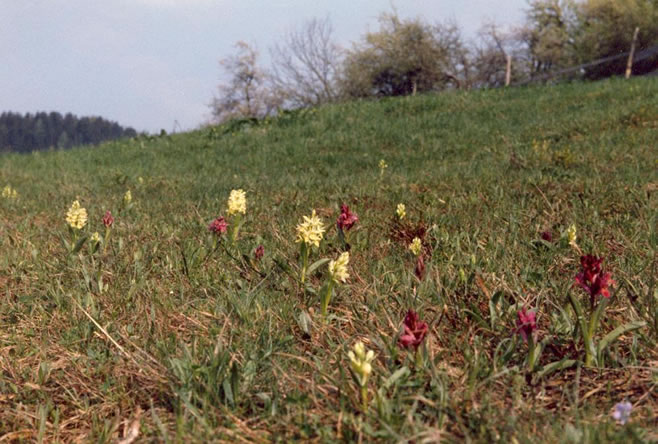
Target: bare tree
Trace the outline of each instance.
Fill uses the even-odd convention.
[[[274,89],[284,97],[288,105],[295,107],[313,106],[333,101],[337,98],[336,73],[341,60],[341,50],[333,41],[333,28],[328,18],[322,19],[313,19],[304,24],[301,28],[287,33],[282,45],[276,45],[271,49],[272,63],[272,82]]]
[[[448,21],[443,23],[438,23],[433,26],[434,37],[440,47],[444,48],[445,55],[444,68],[444,81],[452,82],[455,88],[470,88],[468,75],[471,68],[470,50],[464,40],[459,26],[454,21]]]
[[[232,118],[262,118],[273,113],[281,104],[281,99],[272,90],[268,82],[268,77],[266,72],[258,66],[258,52],[246,43],[242,41],[236,43],[237,54],[224,59],[220,63],[224,70],[230,77],[228,83],[221,84],[218,88],[219,95],[215,97],[210,105],[214,120],[221,123]]]
[[[519,68],[521,64],[520,60],[523,56],[519,52],[515,46],[515,38],[514,33],[503,31],[495,23],[487,23],[480,30],[478,34],[478,38],[471,51],[471,63],[469,75],[469,85],[475,88],[490,87],[497,87],[505,84],[505,80],[506,60],[508,56],[513,57],[516,62],[515,67]],[[514,73],[516,77],[520,74],[518,69]]]

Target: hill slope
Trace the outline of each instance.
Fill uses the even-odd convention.
[[[633,79],[537,88],[466,92],[337,105],[291,113],[263,122],[238,122],[186,134],[140,138],[70,151],[0,156],[0,187],[9,184],[18,196],[0,198],[0,366],[0,436],[31,439],[112,441],[137,419],[141,438],[202,441],[335,440],[386,441],[404,439],[560,441],[566,433],[593,440],[655,439],[658,312],[656,289],[656,160],[658,133],[658,79]],[[600,256],[616,283],[596,340],[626,323],[636,325],[597,357],[598,370],[588,363],[568,294],[575,294],[589,312],[589,299],[574,283],[581,253]],[[315,208],[328,230],[319,249],[311,249],[309,264],[321,258],[335,259],[345,248],[334,224],[344,202],[360,217],[350,235],[349,281],[336,284],[326,320],[320,314],[328,268],[323,263],[300,283],[301,262],[295,226]],[[377,353],[366,391],[370,404],[365,415],[346,353],[358,339]],[[537,338],[545,347],[533,371],[527,372],[527,346],[516,333],[517,311],[524,306],[537,311]],[[397,347],[403,318],[410,307],[431,324],[418,353]],[[247,208],[236,243],[229,242],[236,218],[227,215],[226,198],[237,187],[246,190]],[[65,214],[75,198],[88,212],[89,222],[79,231],[66,227]],[[609,410],[626,397],[634,404],[630,425],[616,427]],[[418,259],[407,249],[413,237],[421,238],[424,272],[420,281],[414,274]],[[219,241],[206,226],[220,214],[229,220],[228,233]],[[97,246],[89,239],[71,254],[76,242],[96,232],[105,239]],[[109,237],[101,219],[108,209],[116,218]],[[394,214],[398,203],[406,204],[406,217],[401,220]],[[569,226],[576,226],[576,243],[567,244]],[[565,368],[549,373],[551,363],[562,361]],[[257,245],[265,247],[263,259],[253,257]]]

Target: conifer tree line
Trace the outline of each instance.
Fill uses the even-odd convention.
[[[247,42],[237,42],[234,54],[220,61],[224,76],[210,105],[215,124],[236,118],[262,118],[286,109],[300,108],[345,100],[407,95],[456,89],[486,88],[543,81],[559,70],[570,71],[568,75],[561,75],[560,80],[596,80],[624,74],[631,43],[635,39],[637,60],[632,69],[634,76],[649,73],[658,69],[658,0],[529,0],[523,23],[512,28],[484,22],[475,38],[465,39],[458,24],[451,22],[429,23],[422,18],[401,18],[396,11],[380,15],[379,29],[366,33],[348,48],[336,44],[330,19],[314,19],[287,33],[280,42],[269,48],[271,66],[261,66],[258,49]],[[588,62],[611,57],[608,62],[592,65]]]
[[[70,113],[63,115],[58,112],[42,112],[22,114],[13,112],[3,112],[0,116],[0,152],[27,152],[54,148],[65,149],[73,146],[95,144],[124,137],[134,137],[138,134],[132,127],[125,128],[114,122],[98,117],[78,117]]]

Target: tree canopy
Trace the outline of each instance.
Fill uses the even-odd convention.
[[[11,112],[3,112],[0,116],[0,151],[26,152],[54,148],[66,149],[78,145],[97,144],[104,141],[127,137],[133,137],[137,135],[136,131],[132,128],[124,128],[117,123],[109,121],[99,117],[77,117],[69,113],[63,115],[58,112],[42,112],[22,114]]]

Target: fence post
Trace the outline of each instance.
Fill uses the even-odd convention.
[[[629,55],[626,68],[625,77],[627,79],[631,76],[633,60],[635,49],[637,39],[639,31],[639,27],[636,27],[634,31]]]
[[[506,67],[505,82],[505,86],[509,86],[510,85],[511,77],[511,62],[512,60],[511,55],[507,55],[506,58]]]

